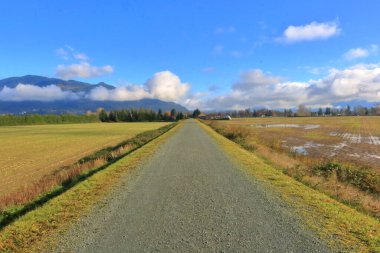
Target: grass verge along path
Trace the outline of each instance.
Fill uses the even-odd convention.
[[[199,123],[220,145],[231,157],[234,160],[245,168],[257,179],[279,194],[285,201],[294,206],[296,211],[307,226],[315,230],[323,238],[328,241],[333,248],[345,248],[349,251],[356,252],[380,252],[380,223],[377,219],[361,213],[319,192],[308,187],[267,164],[260,158],[253,153],[244,149],[239,145],[229,140],[216,132],[205,124]]]
[[[98,201],[102,199],[111,189],[117,185],[122,175],[132,169],[136,168],[145,160],[149,158],[163,141],[181,126],[180,123],[171,131],[159,136],[137,150],[112,164],[105,169],[101,170],[84,180],[77,183],[68,189],[62,194],[50,200],[44,205],[28,213],[2,229],[0,232],[0,252],[43,252],[49,245],[53,245],[55,241],[56,235],[65,231],[71,222],[76,220],[87,211]]]

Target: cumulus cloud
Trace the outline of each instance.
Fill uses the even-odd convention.
[[[290,42],[310,41],[317,40],[326,39],[339,34],[341,30],[336,22],[326,22],[324,23],[312,22],[309,24],[298,26],[294,26],[292,25],[286,28],[286,29],[283,33],[283,37],[278,40],[292,43]]]
[[[113,89],[108,89],[102,86],[99,86],[91,90],[87,93],[76,93],[69,91],[64,91],[59,87],[55,85],[51,85],[44,87],[26,84],[19,84],[14,88],[8,88],[6,85],[0,92],[0,101],[45,101],[70,100],[83,98],[98,101],[120,101],[137,100],[145,98],[156,98],[161,100],[186,103],[185,102],[194,99],[199,96],[188,95],[188,91],[190,88],[190,84],[182,82],[178,76],[169,71],[164,71],[160,72],[157,72],[142,85],[131,84]]]
[[[262,73],[264,72],[260,69],[255,69],[243,72],[240,76],[240,80],[233,84],[232,88],[235,90],[249,91],[254,89],[260,86],[264,86],[273,84],[278,83],[281,79],[282,78],[276,76],[272,76],[268,74]]]
[[[85,78],[98,77],[103,75],[113,73],[113,67],[109,65],[99,67],[93,66],[89,63],[89,57],[84,53],[78,52],[72,47],[67,45],[63,47],[56,50],[57,55],[61,57],[62,59],[66,60],[70,60],[76,62],[76,63],[65,65],[62,64],[57,66],[56,71],[56,77],[64,79],[79,78]]]
[[[190,85],[186,83],[182,83],[178,76],[169,71],[163,71],[155,74],[148,80],[145,84],[150,94],[155,98],[172,101],[177,101],[181,98],[185,96],[189,89]]]
[[[72,92],[68,91],[63,91],[55,85],[50,85],[45,87],[41,87],[27,84],[19,84],[14,88],[8,88],[6,85],[0,92],[0,101],[51,101],[69,99],[78,99],[79,97],[78,95]]]
[[[376,44],[372,44],[374,45],[371,45],[367,48],[354,48],[349,50],[344,54],[344,58],[348,60],[353,60],[361,58],[365,58],[371,55],[377,54],[378,52],[378,47]]]
[[[322,101],[348,101],[356,99],[365,100],[371,102],[380,101],[380,65],[376,64],[368,65],[363,65],[358,65],[342,70],[333,69],[330,74],[320,81],[315,82],[312,90],[316,95],[320,96],[327,92],[329,93],[323,96]]]
[[[128,85],[123,87],[119,87],[113,90],[109,90],[103,87],[99,87],[91,90],[87,97],[93,100],[112,100],[117,101],[132,100],[136,100],[144,98],[155,98],[167,101],[173,101],[178,102],[186,96],[189,89],[190,85],[186,83],[182,83],[178,76],[169,71],[163,71],[155,74],[149,79],[148,79],[144,85]]]
[[[107,89],[101,86],[91,90],[89,94],[87,96],[88,99],[100,101],[112,100],[113,101],[118,101],[137,100],[145,98],[151,98],[151,96],[142,86],[136,85],[127,85],[129,86],[121,87],[117,87],[116,89],[110,90]]]
[[[96,77],[112,73],[113,71],[113,67],[109,65],[107,65],[100,67],[93,66],[91,65],[87,62],[82,62],[80,63],[68,65],[58,65],[57,69],[56,70],[56,76],[63,79],[68,79],[80,77],[85,78]]]
[[[315,108],[319,106],[341,102],[349,102],[355,100],[364,100],[370,102],[376,102],[380,101],[380,64],[373,64],[371,65],[356,65],[342,70],[332,69],[324,78],[316,80],[310,80],[306,82],[284,81],[279,77],[266,74],[262,71],[257,69],[248,71],[242,73],[239,80],[233,84],[230,92],[220,96],[210,99],[203,100],[200,104],[206,109],[238,109],[251,108],[257,106],[261,106],[271,108],[291,108],[296,106],[302,104]]]

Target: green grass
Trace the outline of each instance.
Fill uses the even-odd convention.
[[[54,198],[41,207],[34,210],[4,228],[0,234],[0,252],[40,252],[53,247],[60,233],[63,233],[69,226],[73,222],[86,212],[97,202],[106,196],[109,191],[120,183],[120,178],[127,172],[132,169],[136,169],[140,164],[148,158],[156,151],[157,147],[180,126],[176,126],[173,130],[161,136],[122,159],[116,162],[69,189],[65,193]]]
[[[16,191],[28,184],[30,185],[61,167],[72,164],[81,158],[105,147],[115,145],[142,132],[161,127],[169,123],[160,122],[162,123],[100,123],[78,124],[52,125],[24,126],[0,126],[0,173],[2,177],[0,188],[0,197]]]
[[[230,156],[235,162],[240,164],[257,179],[295,208],[295,212],[301,217],[306,226],[314,230],[335,249],[344,249],[351,252],[380,252],[380,223],[377,219],[361,213],[329,197],[324,194],[310,188],[277,170],[253,153],[244,149],[239,145],[229,140],[216,132],[206,125],[201,124],[204,129],[211,135]]]

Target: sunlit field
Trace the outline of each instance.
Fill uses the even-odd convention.
[[[322,158],[338,160],[342,162],[351,162],[359,165],[368,166],[380,171],[380,117],[337,117],[293,118],[277,118],[248,118],[234,119],[231,121],[219,121],[218,124],[234,128],[243,128],[250,133],[247,135],[248,141],[252,141],[269,146],[307,156],[318,158]]]
[[[356,207],[375,216],[380,218],[380,202],[379,198],[380,190],[380,117],[311,117],[299,118],[269,117],[265,118],[235,118],[231,120],[212,120],[204,121],[226,137],[238,143],[248,150],[257,154],[286,174],[343,202]]]
[[[156,129],[169,123],[160,122],[158,123],[102,123],[80,124],[54,125],[22,126],[0,127],[0,171],[1,177],[0,192],[0,196],[11,193],[21,187],[36,182],[44,176],[58,169],[63,166],[69,165],[81,158],[105,147],[115,145],[120,142],[130,138],[144,131]]]

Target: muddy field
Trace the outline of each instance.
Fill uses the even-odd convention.
[[[255,142],[301,155],[318,158],[334,160],[352,163],[362,166],[370,167],[380,171],[380,117],[317,117],[313,118],[248,118],[234,119],[230,121],[220,121],[216,122],[219,126],[237,128],[241,131],[249,132],[248,137],[250,142]]]

